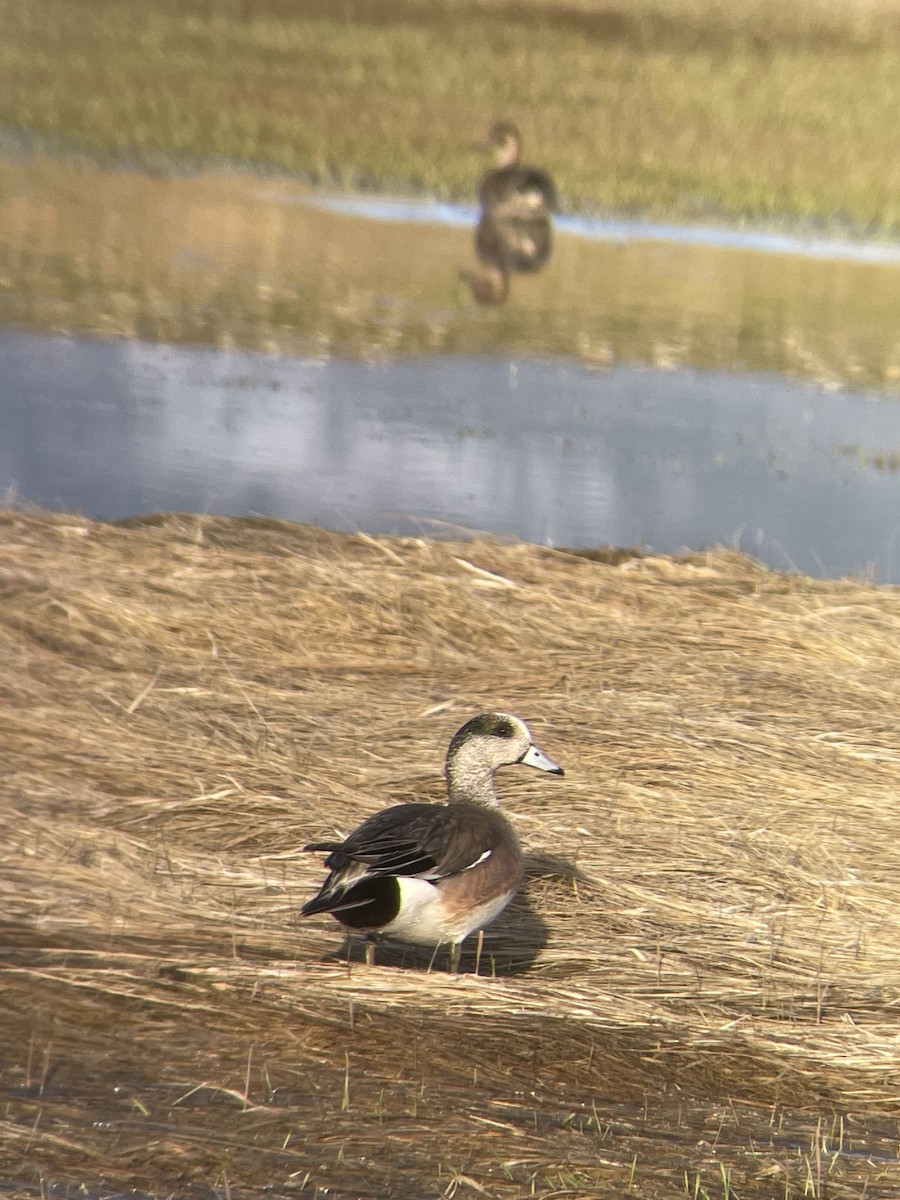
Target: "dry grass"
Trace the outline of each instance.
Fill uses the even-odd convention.
[[[69,516],[0,512],[0,709],[3,793],[0,863],[5,965],[2,979],[0,1169],[13,1194],[106,1194],[128,1187],[159,1195],[434,1196],[892,1196],[897,1194],[900,817],[896,718],[900,672],[900,592],[774,575],[731,553],[605,563],[530,546],[346,537],[286,524],[181,516],[110,526]],[[561,782],[510,770],[500,780],[505,802],[531,856],[527,895],[492,929],[482,976],[453,977],[397,951],[372,970],[342,954],[337,924],[293,919],[321,876],[321,864],[297,847],[346,828],[385,803],[441,794],[440,765],[448,736],[472,713],[490,705],[521,713],[568,773]]]

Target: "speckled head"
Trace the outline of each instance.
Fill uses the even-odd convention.
[[[494,773],[502,766],[520,763],[562,776],[564,770],[535,745],[527,726],[517,717],[501,712],[486,712],[474,717],[459,729],[450,742],[446,762],[446,774],[451,801],[469,801],[493,806],[498,803],[493,781]]]

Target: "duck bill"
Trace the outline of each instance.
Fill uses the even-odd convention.
[[[532,744],[520,760],[522,764],[562,776],[565,770],[536,746]]]

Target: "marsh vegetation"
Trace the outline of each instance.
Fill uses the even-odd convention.
[[[896,81],[900,73],[900,14],[892,0],[809,0],[789,6],[774,0],[616,0],[600,5],[584,0],[118,0],[47,0],[38,7],[2,0],[0,126],[67,147],[144,165],[237,161],[345,186],[414,189],[445,196],[468,196],[479,163],[471,144],[494,116],[512,116],[522,127],[526,145],[557,178],[566,207],[771,221],[787,218],[833,221],[864,231],[895,231],[900,225],[900,135],[896,118]]]
[[[0,1174],[7,1197],[456,1197],[893,1200],[900,1188],[896,1010],[900,994],[896,727],[900,598],[895,590],[771,574],[738,554],[585,556],[521,545],[340,535],[278,522],[170,515],[115,525],[21,509],[0,511],[0,928]],[[474,311],[448,288],[472,231],[380,227],[303,207],[304,187],[321,184],[471,199],[482,164],[471,145],[494,116],[512,117],[561,188],[564,208],[895,235],[900,231],[900,13],[892,0],[740,0],[44,0],[39,6],[1,0],[0,320],[11,325],[78,335],[245,346],[321,358],[494,352],[573,356],[601,370],[619,361],[802,373],[826,385],[894,389],[900,376],[895,270],[697,250],[690,255],[558,241],[553,265],[504,311]],[[399,949],[367,969],[331,922],[296,922],[322,872],[298,846],[348,829],[387,803],[443,797],[440,763],[448,735],[472,712],[500,706],[521,714],[567,767],[564,796],[510,776],[500,789],[528,853],[527,886],[459,977]]]

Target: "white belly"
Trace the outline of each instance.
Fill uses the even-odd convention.
[[[485,926],[502,912],[515,894],[515,889],[494,898],[475,909],[469,909],[462,913],[450,912],[444,907],[440,890],[428,881],[401,876],[398,881],[400,886],[401,901],[399,914],[380,931],[387,935],[412,944],[431,945],[460,942],[471,933]]]

